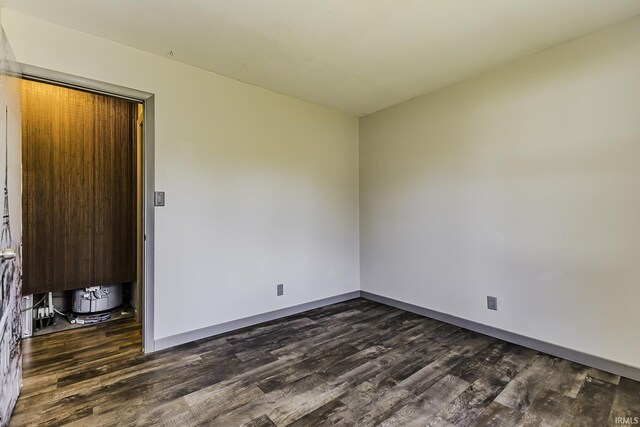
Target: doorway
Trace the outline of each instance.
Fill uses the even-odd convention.
[[[129,160],[132,165],[129,190],[119,182],[119,189],[110,189],[110,185],[94,183],[100,180],[85,168],[85,176],[74,176],[80,185],[93,180],[92,185],[102,185],[97,192],[106,197],[85,198],[83,204],[90,207],[88,213],[75,215],[75,231],[89,235],[92,228],[119,222],[120,209],[129,205],[134,214],[129,224],[120,224],[115,237],[110,239],[94,233],[92,243],[90,238],[66,260],[67,268],[56,267],[57,279],[63,278],[67,288],[59,289],[54,293],[45,292],[47,286],[30,286],[29,276],[35,277],[28,265],[29,256],[25,257],[25,289],[23,301],[23,308],[32,307],[45,298],[43,306],[35,306],[36,310],[47,306],[35,326],[34,334],[99,322],[116,320],[124,313],[142,324],[142,351],[149,352],[154,351],[153,330],[153,203],[153,114],[154,100],[152,94],[33,67],[23,66],[23,83],[34,86],[55,89],[59,94],[92,100],[94,110],[107,111],[120,118],[120,126],[92,126],[103,131],[102,140],[116,137],[118,132],[131,133],[135,144],[129,154],[124,156],[98,148],[95,153],[72,154],[99,162],[113,169],[111,173],[123,174],[121,166]],[[59,321],[55,327],[42,325],[48,316]],[[119,239],[131,235],[134,240],[123,248]],[[24,240],[23,249],[27,255],[29,239]],[[23,177],[26,192],[30,191],[27,177]],[[43,292],[29,298],[27,294],[34,290]],[[69,244],[52,250],[69,249]],[[76,158],[76,165],[83,165],[83,160]],[[117,304],[121,298],[125,306]],[[32,245],[38,238],[31,238]],[[51,279],[51,267],[47,279]],[[113,287],[104,285],[113,282]],[[112,311],[112,305],[119,305]],[[126,115],[124,122],[121,115]]]

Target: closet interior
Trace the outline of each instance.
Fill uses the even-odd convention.
[[[25,79],[22,83],[23,246],[22,251],[23,297],[23,333],[25,337],[125,318],[140,320],[142,300],[141,274],[142,250],[141,157],[144,113],[142,104],[132,100],[39,81]]]

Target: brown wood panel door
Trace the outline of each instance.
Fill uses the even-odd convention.
[[[128,185],[135,170],[135,151],[126,147],[135,146],[131,128],[135,123],[134,104],[123,100],[31,81],[23,81],[23,261],[23,294],[80,288],[95,284],[116,283],[135,280],[135,252],[131,248],[135,248],[134,204],[136,194],[134,182]],[[116,207],[121,199],[133,201]],[[131,252],[131,262],[124,258]],[[133,262],[133,271],[127,265]]]
[[[85,119],[89,94],[29,81],[23,81],[23,256],[23,286],[25,294],[51,290],[70,289],[85,286],[93,280],[93,146],[93,133],[91,122],[86,123]]]
[[[96,105],[95,116],[96,129],[94,142],[95,186],[94,210],[95,214],[94,254],[95,284],[99,285],[135,281],[136,257],[135,235],[136,189],[136,163],[135,126],[137,118],[137,105],[121,99],[108,98]]]

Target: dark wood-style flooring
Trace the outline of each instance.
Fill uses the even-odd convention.
[[[24,387],[10,425],[67,425],[88,426],[137,425],[192,426],[308,426],[321,425],[446,426],[457,425],[500,426],[597,426],[616,425],[616,417],[640,417],[640,383],[363,299],[357,299],[147,355],[140,354],[140,325],[132,321],[121,321],[34,338],[24,342]]]

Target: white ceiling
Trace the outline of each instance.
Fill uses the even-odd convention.
[[[168,57],[186,63],[278,92],[360,116],[370,113],[472,76],[518,57],[535,52],[640,14],[640,0],[172,0],[0,0],[4,7],[55,23]]]

